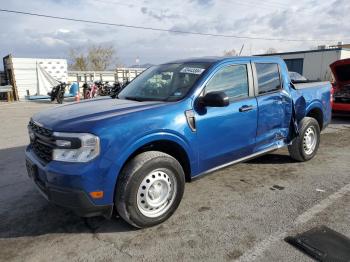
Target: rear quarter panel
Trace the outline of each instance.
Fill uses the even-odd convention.
[[[323,129],[330,123],[331,119],[331,86],[330,82],[316,82],[312,83],[299,84],[295,85],[296,89],[293,93],[293,101],[299,101],[303,99],[305,104],[305,111],[304,115],[308,115],[309,112],[314,109],[320,109],[323,113]],[[300,113],[301,108],[298,112]]]

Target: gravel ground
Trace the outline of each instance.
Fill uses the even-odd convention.
[[[0,104],[1,129],[0,138],[0,231],[0,261],[126,261],[130,260],[147,261],[190,261],[233,261],[311,261],[309,258],[284,242],[283,238],[319,225],[325,225],[350,237],[350,118],[338,118],[323,132],[319,152],[313,160],[305,163],[296,163],[289,158],[287,150],[283,149],[248,162],[225,168],[186,185],[184,198],[175,214],[167,222],[152,228],[135,230],[120,219],[105,220],[101,218],[83,219],[76,216],[69,211],[48,204],[37,191],[26,175],[23,150],[28,142],[26,126],[31,115],[38,111],[54,106],[45,102],[39,103],[25,103]]]

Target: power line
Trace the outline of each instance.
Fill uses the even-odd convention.
[[[151,27],[140,26],[124,24],[120,24],[107,22],[95,21],[91,20],[77,19],[65,17],[48,15],[36,13],[5,9],[0,9],[0,12],[10,13],[17,14],[32,16],[47,18],[51,19],[64,20],[68,21],[88,23],[93,24],[104,25],[127,28],[145,30],[153,31],[166,32],[181,34],[195,35],[216,37],[231,38],[241,39],[260,40],[277,41],[300,42],[312,41],[313,42],[333,42],[336,40],[322,39],[296,39],[274,38],[257,37],[249,36],[244,36],[223,34],[203,33],[199,32],[179,30],[173,29],[167,29]]]

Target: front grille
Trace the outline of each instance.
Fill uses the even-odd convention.
[[[39,139],[37,139],[32,142],[31,143],[32,148],[34,153],[42,160],[46,163],[50,162],[52,159],[52,155],[53,147],[51,147],[47,145],[41,143]]]
[[[30,121],[27,128],[31,129],[35,136],[35,138],[30,138],[30,144],[32,149],[36,156],[46,164],[52,160],[52,154],[54,146],[54,141],[52,137],[53,133],[52,131],[46,128],[40,126],[35,123],[34,121]]]
[[[42,127],[38,125],[33,121],[31,120],[29,123],[29,128],[31,128],[34,133],[44,136],[49,137],[51,137],[53,133],[52,131],[46,128]]]

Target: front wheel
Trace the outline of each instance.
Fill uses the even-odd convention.
[[[62,104],[64,99],[64,92],[59,92],[57,96],[57,102],[60,104]]]
[[[314,118],[306,117],[300,122],[300,133],[299,135],[288,148],[290,155],[293,159],[301,162],[311,160],[316,154],[319,146],[320,140],[320,128],[318,122]]]
[[[125,221],[134,226],[140,228],[148,227],[156,225],[168,219],[176,210],[183,196],[185,180],[185,176],[182,168],[178,161],[170,155],[156,151],[150,151],[139,154],[128,163],[123,170],[118,181],[115,203],[118,213]]]

